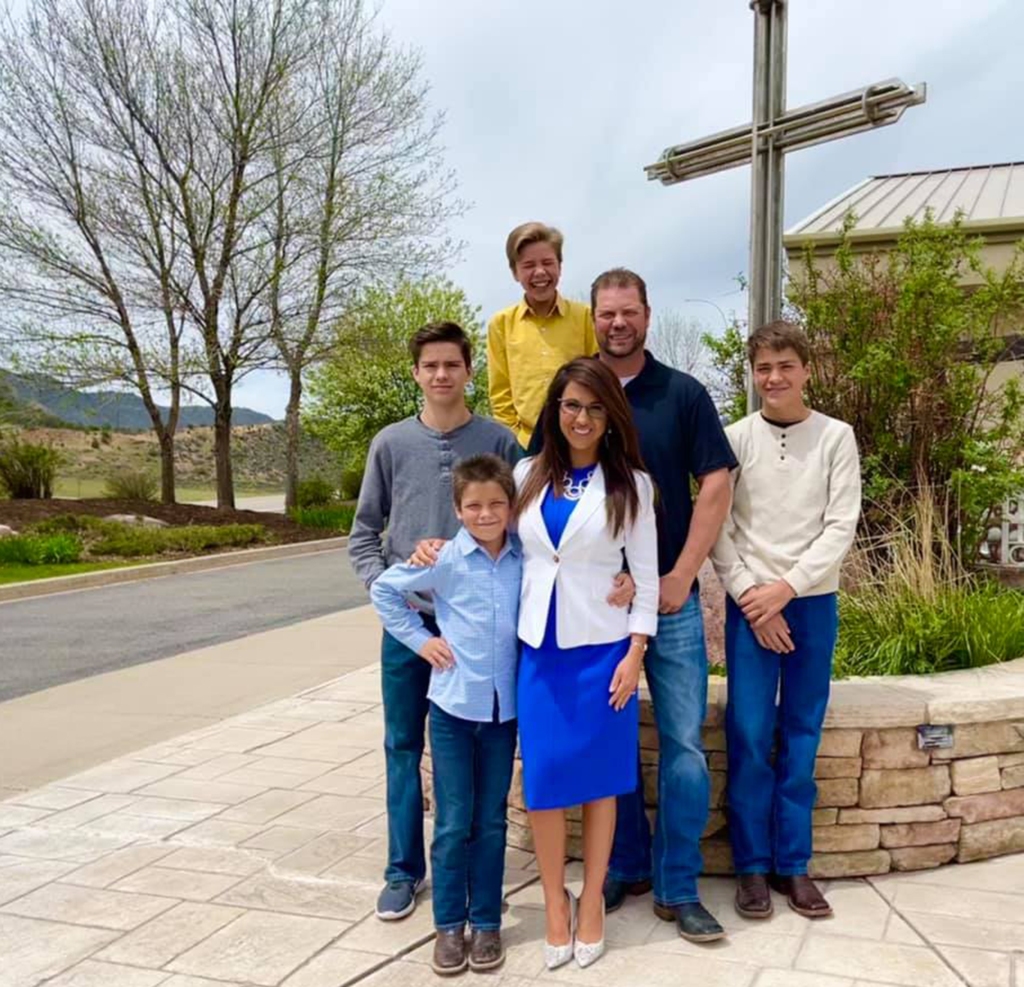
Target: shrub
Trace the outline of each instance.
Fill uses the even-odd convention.
[[[342,500],[354,500],[358,498],[365,470],[365,462],[345,468],[342,472],[340,489],[339,493]]]
[[[0,487],[5,488],[12,499],[48,499],[52,497],[53,484],[57,470],[63,462],[62,455],[50,446],[23,442],[15,436],[0,439]]]
[[[129,469],[118,472],[107,478],[106,483],[106,493],[109,498],[129,500],[152,501],[156,499],[159,488],[158,478],[149,470]]]
[[[297,504],[298,508],[321,507],[329,504],[335,499],[335,489],[332,483],[322,476],[314,476],[299,482],[297,489]]]
[[[912,517],[898,524],[884,539],[860,547],[849,569],[855,585],[840,595],[840,630],[834,664],[834,676],[920,674],[984,665],[1024,657],[1024,594],[963,570],[947,536],[944,520],[937,516],[931,491],[926,489],[915,499]]]
[[[111,522],[107,523],[111,526],[89,547],[93,555],[114,555],[122,557],[133,557],[181,552],[197,552],[215,548],[243,546],[266,540],[266,530],[261,524],[237,524],[217,526],[200,525],[171,528],[151,528],[122,524],[115,525],[121,530],[111,530],[116,526]]]
[[[9,563],[33,565],[74,563],[80,560],[83,547],[81,541],[75,535],[64,533],[47,536],[33,535],[21,535],[0,539],[0,564]]]
[[[291,518],[301,526],[327,531],[346,533],[350,531],[355,511],[355,505],[349,504],[336,504],[323,507],[296,508],[290,512]]]

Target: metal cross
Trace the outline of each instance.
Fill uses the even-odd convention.
[[[787,17],[788,0],[749,0],[755,16],[752,123],[666,149],[656,163],[645,167],[648,179],[671,185],[752,162],[748,333],[782,315],[782,253],[785,153],[896,123],[907,108],[925,102],[926,88],[924,82],[912,87],[894,78],[812,104],[786,111]],[[748,409],[755,410],[759,405],[752,384],[748,382]]]

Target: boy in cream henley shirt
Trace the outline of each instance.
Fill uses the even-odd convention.
[[[725,429],[737,461],[732,507],[711,556],[727,594],[725,633],[728,701],[726,716],[730,832],[737,879],[735,908],[743,917],[767,919],[773,911],[769,885],[788,897],[791,908],[812,919],[832,915],[832,908],[806,873],[812,850],[812,813],[816,795],[814,768],[829,694],[832,658],[838,630],[837,594],[841,561],[854,540],[861,502],[860,466],[851,426],[807,408],[802,393],[809,376],[809,344],[800,327],[781,321],[756,329],[747,343],[753,379],[764,408]]]

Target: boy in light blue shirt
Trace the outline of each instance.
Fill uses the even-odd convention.
[[[441,975],[496,968],[505,961],[500,932],[506,829],[506,808],[516,743],[515,680],[518,651],[517,627],[522,558],[518,537],[507,530],[515,488],[511,467],[497,456],[486,454],[463,459],[453,470],[454,509],[463,527],[441,550],[434,566],[393,565],[373,582],[370,596],[387,632],[432,665],[428,698],[435,804],[435,828],[431,851],[434,920],[437,931],[432,966]],[[428,630],[419,612],[408,605],[407,594],[431,592],[440,636]],[[468,955],[464,931],[467,920],[472,928]]]

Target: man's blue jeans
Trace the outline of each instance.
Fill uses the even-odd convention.
[[[382,643],[382,688],[385,728],[385,754],[388,826],[388,861],[384,876],[387,882],[420,881],[426,876],[423,816],[423,794],[420,768],[425,742],[425,728],[428,706],[427,695],[431,671],[429,663],[385,632]],[[438,633],[432,620],[427,623],[428,630]]]
[[[816,796],[815,761],[829,695],[832,657],[836,639],[838,618],[836,594],[793,599],[783,611],[796,651],[783,656],[761,647],[738,606],[728,598],[726,616],[726,655],[728,671],[728,704],[726,716],[729,821],[736,873],[805,874],[812,851],[812,812]],[[776,745],[774,767],[771,758],[773,741]]]
[[[701,738],[707,700],[707,658],[699,596],[695,591],[678,613],[659,616],[657,635],[649,644],[644,668],[651,693],[659,740],[658,805],[652,858],[651,835],[645,811],[642,778],[635,793],[619,797],[616,830],[609,871],[612,878],[630,883],[653,878],[655,900],[666,907],[699,900],[696,883],[702,864],[699,841],[707,820],[709,804],[709,776]]]
[[[460,928],[468,921],[474,930],[495,930],[500,929],[506,836],[507,796],[511,781],[517,734],[516,722],[475,722],[452,716],[432,702],[430,708],[430,735],[435,803],[435,826],[431,852],[433,912],[437,930]]]

